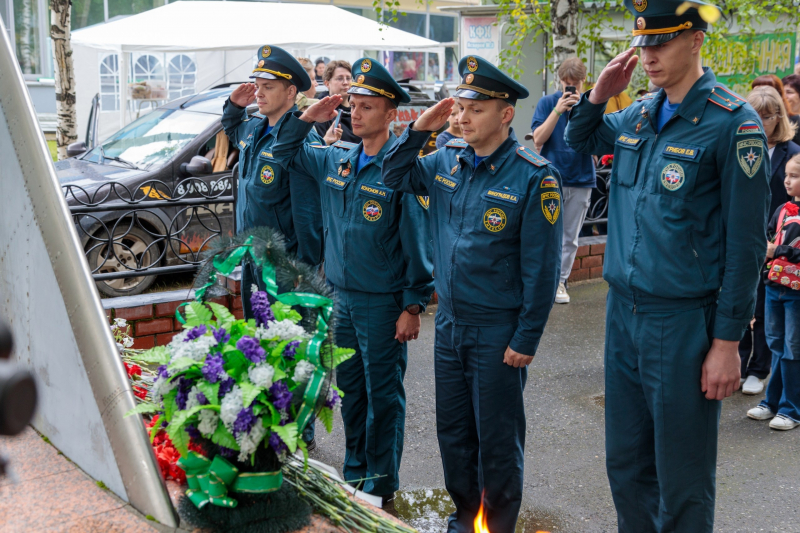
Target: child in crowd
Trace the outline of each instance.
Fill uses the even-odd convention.
[[[748,411],[747,415],[756,420],[771,419],[770,428],[780,430],[790,430],[800,425],[800,203],[800,154],[794,156],[787,162],[784,184],[789,195],[793,199],[783,205],[773,216],[768,226],[769,235],[774,235],[768,243],[767,258],[771,260],[765,275],[766,295],[765,315],[767,340],[773,355],[771,377],[766,392],[766,398],[756,407]]]

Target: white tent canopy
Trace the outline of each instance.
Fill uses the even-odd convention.
[[[255,49],[264,44],[276,45],[288,49],[312,51],[323,50],[380,50],[393,51],[440,52],[444,46],[456,46],[456,43],[441,43],[394,28],[383,26],[376,22],[332,5],[261,2],[211,1],[179,1],[136,15],[72,32],[72,42],[79,45],[121,52],[154,51],[159,52],[184,52],[238,50]]]

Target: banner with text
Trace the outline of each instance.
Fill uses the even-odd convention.
[[[714,70],[717,80],[743,96],[750,92],[752,80],[761,75],[768,74],[776,74],[780,79],[793,73],[796,44],[796,33],[773,33],[750,36],[735,35],[725,40],[721,46],[716,46],[706,52],[706,63]],[[752,69],[748,67],[746,72],[743,67],[749,54],[755,54],[755,61]]]
[[[499,61],[500,45],[500,28],[496,24],[497,20],[496,17],[463,17],[461,38],[462,48],[462,56],[469,55],[478,56],[483,58],[496,65]]]

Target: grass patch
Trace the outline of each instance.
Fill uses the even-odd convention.
[[[108,488],[104,482],[98,480],[97,482],[96,480],[96,485],[100,488],[104,490],[108,490]]]
[[[58,160],[57,153],[57,144],[55,140],[48,140],[47,143],[53,162],[55,162]]]

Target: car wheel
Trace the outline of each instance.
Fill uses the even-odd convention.
[[[108,246],[93,239],[94,247],[87,255],[88,263],[94,274],[121,272],[129,271],[139,265],[156,267],[160,264],[151,264],[159,258],[160,251],[158,246],[150,246],[154,239],[144,230],[121,223],[115,234],[113,253],[108,251]],[[144,276],[96,281],[97,289],[104,295],[109,297],[130,296],[142,293],[153,284],[157,277],[156,275]],[[102,239],[106,230],[101,230],[97,238]]]

